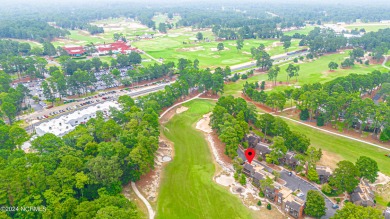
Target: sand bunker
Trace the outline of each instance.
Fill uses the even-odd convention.
[[[183,106],[181,106],[181,107],[176,109],[176,114],[179,114],[188,110],[188,108]]]
[[[168,156],[163,156],[162,158],[162,162],[168,162],[172,160],[172,158]]]
[[[204,117],[200,120],[198,122],[196,125],[196,129],[198,129],[202,131],[207,133],[211,133],[212,131],[212,129],[209,124],[210,122],[210,118],[211,112],[207,114],[203,116]]]
[[[228,175],[221,175],[215,179],[217,183],[224,186],[228,186],[233,185],[235,181],[233,176],[232,175],[226,176]]]
[[[199,47],[194,47],[184,48],[178,49],[178,51],[183,52],[194,52],[198,51],[205,50],[203,46],[197,46]]]

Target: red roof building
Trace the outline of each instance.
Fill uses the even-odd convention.
[[[114,53],[119,53],[126,54],[137,49],[138,48],[129,47],[131,46],[127,45],[124,41],[115,41],[117,42],[101,45],[97,45],[96,48],[99,54],[106,54],[110,51],[112,51]]]
[[[74,56],[80,56],[84,54],[86,52],[82,46],[66,46],[62,48],[69,54],[67,55]]]

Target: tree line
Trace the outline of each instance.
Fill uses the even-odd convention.
[[[300,120],[311,120],[315,118],[318,126],[322,126],[331,123],[338,126],[342,129],[356,128],[361,132],[364,130],[370,132],[382,141],[389,141],[390,109],[389,101],[376,103],[370,98],[362,98],[363,95],[369,95],[373,92],[380,89],[383,85],[387,86],[390,81],[389,73],[382,73],[378,71],[374,71],[366,75],[351,74],[345,77],[340,77],[326,83],[304,84],[301,88],[291,89],[287,89],[282,92],[272,92],[268,94],[263,91],[258,91],[258,85],[245,83],[243,91],[246,95],[256,101],[267,105],[273,108],[276,107],[280,110],[284,109],[286,101],[290,99],[292,107],[293,100],[300,113]],[[389,96],[385,90],[382,94],[385,99]]]

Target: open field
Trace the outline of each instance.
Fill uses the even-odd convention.
[[[216,184],[212,179],[215,172],[215,165],[210,151],[202,133],[196,130],[194,125],[203,115],[212,110],[214,103],[210,101],[200,100],[197,100],[184,104],[190,110],[176,115],[161,129],[165,136],[174,143],[175,151],[174,160],[165,167],[161,183],[161,190],[158,198],[156,218],[252,218],[252,213],[241,203],[239,199],[231,194],[224,188]]]
[[[284,120],[289,126],[293,130],[306,134],[306,136],[310,138],[312,146],[323,149],[323,150],[339,155],[343,159],[355,162],[359,156],[367,156],[377,161],[380,171],[387,175],[390,175],[390,158],[383,156],[390,152],[379,148],[356,141],[336,136],[299,124],[293,122],[288,120]],[[336,158],[333,162],[337,162]]]
[[[307,35],[310,31],[314,29],[315,26],[305,26],[304,28],[299,30],[295,30],[284,32],[285,35],[292,36],[296,33],[303,34]]]
[[[153,17],[153,21],[155,22],[156,26],[157,29],[159,27],[157,26],[161,23],[167,23],[167,22],[175,24],[182,18],[179,16],[172,16],[174,17],[170,20],[167,15],[168,14],[162,14],[160,13],[158,14]]]
[[[91,42],[95,44],[100,44],[113,42],[113,33],[121,33],[125,35],[127,39],[132,39],[138,36],[146,34],[154,34],[155,32],[147,27],[131,19],[121,18],[114,18],[110,19],[106,19],[93,22],[91,23],[104,28],[104,33],[93,35],[86,31],[80,30],[70,30],[71,35],[64,38],[56,39],[53,43],[55,47],[59,46],[72,45],[84,45]]]
[[[356,28],[360,30],[362,28],[363,28],[367,31],[365,32],[375,32],[379,30],[380,29],[390,28],[390,23],[359,23],[355,23],[350,25],[345,25],[345,28],[351,30],[356,29]]]
[[[236,47],[236,42],[233,40],[222,41],[225,48],[223,51],[217,51],[217,46],[219,42],[214,41],[214,37],[211,30],[196,30],[194,31],[189,28],[171,29],[167,35],[158,36],[153,39],[137,41],[132,44],[156,58],[162,58],[166,61],[172,61],[177,62],[178,59],[183,58],[193,60],[198,59],[202,68],[208,67],[213,68],[220,66],[229,66],[251,61],[250,49],[253,47],[257,47],[261,44],[264,44],[271,55],[285,53],[281,43],[278,43],[278,40],[274,39],[250,39],[244,40],[244,46],[241,51],[237,51]],[[203,41],[199,42],[195,42],[197,32],[202,32],[205,38],[210,39],[210,42]],[[290,51],[300,49],[298,40],[294,40],[289,50]]]
[[[356,64],[352,68],[346,69],[342,69],[340,68],[334,71],[329,71],[328,67],[329,61],[334,61],[339,64],[348,56],[348,52],[346,50],[345,53],[339,53],[327,55],[322,56],[314,61],[301,63],[299,64],[300,68],[298,80],[298,83],[294,77],[290,79],[291,86],[295,85],[299,85],[319,82],[323,83],[334,79],[340,77],[348,75],[352,73],[360,74],[364,74],[372,72],[374,70],[378,70],[387,72],[388,70],[384,68],[380,65],[373,65],[365,66],[367,65]],[[234,83],[231,83],[225,86],[225,91],[224,95],[239,95],[242,88],[246,81],[249,83],[255,82],[257,81],[268,80],[268,75],[265,73],[258,75],[254,76],[246,80],[240,80]],[[289,64],[282,64],[280,74],[279,72],[277,83],[287,81],[287,75],[286,70]],[[283,90],[283,88],[288,86],[278,86],[272,90]],[[295,65],[297,63],[290,62]]]

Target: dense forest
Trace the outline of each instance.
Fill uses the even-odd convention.
[[[112,119],[105,120],[102,113],[97,112],[97,117],[88,121],[85,125],[80,125],[73,131],[61,138],[51,134],[46,134],[32,141],[32,147],[36,152],[27,154],[18,148],[27,135],[23,129],[1,123],[2,137],[0,147],[0,173],[1,194],[0,205],[7,206],[18,206],[45,207],[45,211],[13,211],[1,212],[2,216],[7,215],[14,218],[105,218],[115,215],[128,218],[140,218],[134,205],[121,194],[122,189],[121,185],[129,182],[138,180],[141,175],[149,171],[154,166],[154,154],[158,146],[158,115],[152,108],[142,109],[136,107],[131,97],[124,96],[118,99],[123,110],[116,110]]]
[[[367,22],[373,22],[388,19],[390,15],[388,10],[380,5],[337,5],[323,3],[319,4],[287,3],[280,4],[277,2],[265,4],[261,2],[245,4],[241,1],[239,5],[232,2],[217,2],[207,2],[207,7],[204,7],[204,3],[170,3],[166,2],[156,3],[147,7],[143,4],[134,2],[97,2],[93,4],[83,3],[72,4],[64,2],[55,4],[50,3],[40,4],[25,3],[20,8],[11,3],[7,3],[0,10],[1,15],[0,37],[40,40],[44,39],[48,40],[69,34],[67,31],[50,26],[47,22],[68,30],[80,29],[87,30],[92,34],[103,33],[103,28],[89,24],[93,21],[114,17],[124,17],[136,19],[150,28],[156,29],[158,28],[152,19],[155,13],[159,12],[171,14],[178,14],[182,17],[176,26],[190,26],[196,28],[217,27],[218,31],[214,31],[220,38],[234,38],[240,27],[245,34],[239,34],[245,38],[252,38],[256,35],[263,38],[279,37],[280,33],[275,29],[277,25],[283,28],[304,26],[306,22],[311,24],[325,22],[353,22],[357,19]]]

